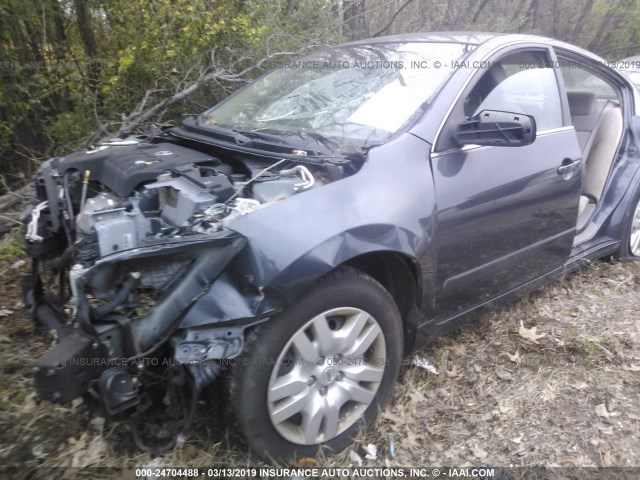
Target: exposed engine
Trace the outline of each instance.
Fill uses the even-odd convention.
[[[158,176],[155,182],[146,184],[125,198],[117,197],[114,192],[103,191],[85,201],[76,219],[76,230],[79,256],[85,265],[110,254],[144,245],[148,241],[189,235],[213,233],[228,225],[237,217],[249,213],[274,202],[284,200],[297,193],[315,186],[315,179],[306,166],[299,166],[274,172],[264,171],[252,178],[242,174],[230,174],[228,165],[210,165],[187,164],[176,167]]]
[[[265,163],[256,161],[224,162],[216,158],[173,144],[136,144],[129,146],[113,146],[110,156],[99,155],[101,151],[90,150],[53,162],[39,181],[44,191],[38,196],[42,198],[52,190],[57,197],[70,196],[73,210],[78,212],[72,226],[77,258],[84,267],[92,265],[96,259],[163,239],[181,237],[188,235],[213,233],[228,225],[236,218],[292,196],[327,181],[329,176],[316,169],[315,176],[309,167],[302,165],[283,168],[284,160],[276,161],[265,167]],[[54,208],[46,201],[34,205],[26,237],[32,243],[40,243],[57,226],[52,217],[58,208]],[[63,177],[63,185],[50,186],[46,174]],[[43,210],[50,210],[48,215],[42,214]],[[83,155],[88,158],[74,158]]]
[[[178,391],[189,385],[191,397],[215,379],[221,368],[216,362],[239,354],[243,347],[245,326],[201,325],[196,328],[177,328],[193,303],[223,272],[225,267],[246,244],[247,239],[233,231],[234,220],[343,177],[343,167],[337,163],[291,158],[286,159],[255,157],[234,152],[222,158],[167,141],[130,139],[103,145],[45,162],[34,178],[32,204],[24,213],[27,252],[33,257],[33,275],[25,281],[25,301],[37,321],[58,334],[59,343],[37,360],[36,385],[41,398],[63,402],[87,393],[96,398],[106,414],[113,415],[154,398],[140,395],[140,386],[151,385],[159,376],[140,377],[147,369],[137,369],[135,362],[155,357],[167,358],[182,369],[168,368],[161,369],[165,389]]]

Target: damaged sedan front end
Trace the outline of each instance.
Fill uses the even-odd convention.
[[[219,361],[237,356],[243,349],[245,328],[263,320],[279,307],[245,277],[224,270],[245,246],[248,238],[228,228],[235,219],[328,181],[319,166],[299,164],[292,153],[292,160],[276,159],[269,162],[248,159],[223,161],[217,157],[161,139],[132,138],[103,144],[72,155],[47,161],[34,178],[31,206],[27,209],[26,247],[33,260],[32,275],[24,281],[25,301],[38,323],[57,333],[59,343],[35,362],[36,389],[41,398],[62,403],[87,394],[98,400],[104,414],[114,415],[139,405],[144,384],[139,374],[148,366],[162,365],[184,369],[194,390],[192,396],[214,381],[221,369]],[[192,306],[206,293],[217,279],[225,298],[215,298],[208,317],[185,329],[182,323]]]

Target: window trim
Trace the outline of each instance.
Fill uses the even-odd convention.
[[[499,61],[501,59],[514,53],[523,52],[540,52],[546,55],[552,69],[553,69],[560,98],[560,104],[562,115],[562,127],[538,131],[537,134],[544,134],[551,133],[567,127],[573,128],[568,109],[568,103],[566,93],[560,72],[555,67],[557,59],[553,47],[549,45],[534,44],[530,42],[524,42],[506,46],[502,46],[491,52],[483,58],[478,60],[487,60],[491,62]],[[474,88],[487,70],[482,69],[478,69],[468,76],[464,83],[458,91],[445,116],[440,124],[435,137],[431,153],[431,156],[458,151],[469,150],[464,147],[478,147],[474,145],[458,146],[443,149],[441,144],[443,135],[450,127],[449,123],[461,104],[462,99],[464,94]]]
[[[557,58],[560,63],[562,61],[575,64],[582,69],[590,73],[594,76],[600,79],[609,85],[617,95],[618,101],[623,112],[623,119],[625,114],[624,90],[615,77],[609,75],[607,70],[586,65],[583,61],[571,52],[558,47],[555,47]],[[560,68],[556,68],[557,72],[561,79],[566,98],[568,91]],[[571,118],[568,119],[572,124]]]
[[[431,154],[431,158],[438,158],[445,155],[452,153],[464,151],[470,151],[475,150],[481,148],[495,148],[492,146],[472,144],[467,144],[465,145],[445,150],[438,151]],[[536,132],[536,138],[541,136],[545,136],[568,131],[574,131],[575,127],[572,125],[568,125],[570,126],[565,126],[543,130]]]

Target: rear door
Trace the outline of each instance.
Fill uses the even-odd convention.
[[[493,59],[490,68],[477,72],[458,100],[444,126],[431,159],[438,207],[437,234],[436,317],[447,318],[483,303],[561,266],[568,259],[574,238],[581,185],[581,151],[567,111],[567,102],[558,73],[552,66],[554,58],[552,52],[546,49],[529,48],[511,51]],[[463,120],[484,110],[496,110],[534,115],[537,127],[537,137],[531,145],[519,147],[480,146],[474,145],[458,146],[453,138],[456,127]]]

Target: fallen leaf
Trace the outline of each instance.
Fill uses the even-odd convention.
[[[305,468],[312,467],[316,465],[317,465],[317,460],[314,458],[308,457],[304,457],[298,460],[293,460],[291,463],[292,466],[296,468]]]
[[[609,435],[609,436],[614,434],[614,430],[612,426],[606,426],[608,427],[600,426],[599,425],[598,430],[605,435]]]
[[[472,452],[475,456],[481,460],[485,459],[488,455],[489,454],[478,445],[480,444],[474,443],[471,447]]]
[[[522,358],[519,353],[519,349],[517,349],[514,355],[508,352],[502,354],[505,355],[511,360],[509,361],[511,361],[517,364],[520,364],[522,360]]]
[[[82,397],[78,397],[80,398],[73,399],[71,403],[71,410],[73,414],[77,413],[79,407],[83,402],[84,401]]]
[[[11,310],[5,309],[1,309],[0,312],[0,318],[2,318],[13,314],[14,312]]]
[[[363,463],[362,459],[354,450],[350,450],[348,456],[349,460],[353,463],[353,466],[357,467],[361,467]]]
[[[452,368],[450,369],[446,369],[445,372],[448,378],[455,378],[459,376],[459,373],[456,365],[454,364]]]
[[[640,365],[637,365],[633,364],[628,366],[626,365],[624,365],[622,366],[623,370],[627,371],[636,372],[640,371]]]
[[[20,259],[12,264],[11,267],[12,269],[16,269],[20,268],[26,264],[26,262],[24,259]]]
[[[601,462],[603,467],[610,467],[613,463],[613,459],[612,459],[610,446],[605,442],[601,444],[599,450],[600,450],[600,454]]]
[[[36,407],[36,403],[35,398],[36,394],[32,393],[25,398],[22,404],[22,409],[24,413],[28,413],[33,411]]]
[[[396,424],[401,425],[406,422],[405,421],[404,417],[401,416],[392,412],[388,407],[387,409],[386,409],[382,412],[381,417],[386,420],[391,421],[389,422]]]
[[[453,351],[456,355],[461,356],[465,356],[466,350],[466,348],[464,344],[457,344],[449,346],[447,348]]]
[[[423,357],[418,356],[416,355],[413,359],[412,363],[415,365],[427,370],[428,371],[436,375],[439,375],[439,373],[433,364]]]
[[[95,436],[90,442],[85,449],[77,451],[73,456],[71,463],[71,467],[78,467],[83,468],[92,465],[100,465],[107,453],[107,445],[102,436]]]
[[[105,418],[101,417],[95,417],[90,420],[89,425],[89,430],[95,431],[94,432],[98,435],[102,435],[104,428],[105,422]]]
[[[377,458],[377,448],[376,446],[372,444],[368,444],[366,448],[366,452],[365,458],[369,460],[376,460]]]
[[[523,321],[521,319],[520,322],[519,335],[524,338],[532,341],[533,343],[538,344],[538,340],[547,334],[537,334],[537,326],[531,327],[533,328],[528,329],[523,325]]]
[[[439,426],[434,424],[435,425],[426,425],[425,427],[427,431],[430,435],[440,435],[441,432]]]
[[[595,411],[596,415],[601,417],[608,418],[609,418],[610,415],[604,403],[600,404],[595,407]]]
[[[543,397],[543,402],[546,402],[554,400],[556,398],[555,389],[548,385],[544,388],[542,399]]]

